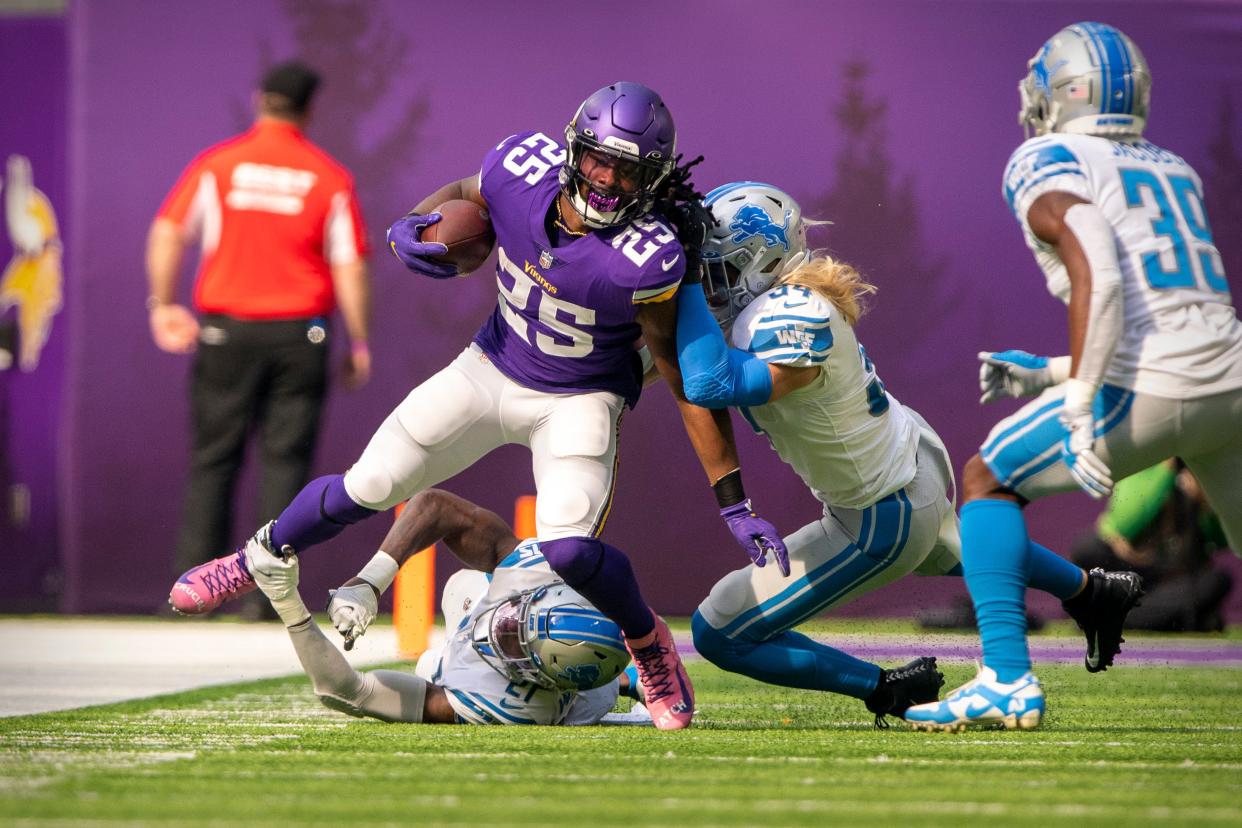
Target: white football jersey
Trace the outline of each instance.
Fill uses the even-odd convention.
[[[827,299],[800,285],[776,286],[753,301],[739,315],[730,333],[733,345],[769,363],[803,367],[818,366],[822,372],[812,383],[765,405],[740,409],[756,430],[766,434],[773,447],[825,505],[860,509],[907,485],[914,477],[919,428],[909,412],[885,389],[845,317]]]
[[[1218,250],[1214,245],[1204,206],[1202,184],[1196,172],[1181,158],[1142,139],[1115,140],[1078,134],[1050,134],[1025,141],[1013,154],[1004,174],[1004,193],[1045,276],[1050,293],[1068,303],[1070,287],[1066,270],[1055,251],[1031,232],[1026,213],[1037,197],[1048,191],[1066,191],[1096,204],[1114,231],[1121,273],[1125,320],[1123,334],[1104,379],[1108,383],[1152,395],[1178,399],[1202,397],[1242,387],[1242,326],[1237,319]]]
[[[545,560],[536,541],[532,539],[523,542],[495,568],[485,591],[454,630],[450,630],[440,663],[430,680],[445,689],[448,701],[463,721],[478,724],[506,724],[571,725],[594,724],[612,709],[618,696],[618,680],[590,691],[576,692],[544,689],[532,684],[511,682],[486,663],[471,645],[471,635],[475,622],[483,613],[503,603],[517,593],[560,581]]]

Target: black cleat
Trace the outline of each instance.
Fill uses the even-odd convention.
[[[920,657],[901,667],[890,670],[883,670],[876,688],[865,701],[868,710],[875,714],[875,727],[883,729],[889,726],[884,716],[893,715],[903,719],[907,709],[914,705],[937,701],[940,689],[945,683],[944,675],[937,669],[936,657]]]
[[[1088,596],[1081,595],[1062,603],[1063,608],[1076,622],[1086,636],[1087,646],[1084,662],[1086,669],[1093,673],[1103,671],[1113,664],[1114,657],[1120,652],[1120,645],[1125,640],[1122,636],[1124,622],[1129,612],[1139,604],[1144,592],[1141,576],[1133,572],[1116,572],[1095,568],[1088,573],[1090,590]]]

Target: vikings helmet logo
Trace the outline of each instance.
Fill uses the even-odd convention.
[[[762,236],[769,247],[780,244],[789,251],[789,243],[786,231],[790,218],[787,213],[783,224],[777,225],[766,211],[757,205],[749,204],[739,209],[728,229],[733,232],[732,242],[739,244],[754,236]]]
[[[0,180],[3,191],[5,220],[14,251],[11,259],[0,275],[0,315],[13,305],[17,308],[17,320],[21,338],[20,365],[24,371],[32,371],[37,367],[42,350],[50,334],[53,316],[59,312],[63,303],[62,285],[61,246],[55,213],[47,196],[34,186],[30,162],[25,156],[13,155],[8,158],[5,180]]]

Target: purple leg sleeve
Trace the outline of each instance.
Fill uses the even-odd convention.
[[[271,538],[274,548],[280,549],[287,545],[299,553],[314,545],[336,536],[347,526],[379,512],[358,504],[349,497],[343,483],[343,475],[330,475],[315,479],[305,486],[279,516],[273,529]]]
[[[618,624],[627,638],[640,639],[654,630],[654,618],[642,595],[628,558],[623,552],[594,538],[584,537],[566,537],[540,543],[541,549],[551,568],[571,587],[580,593],[603,613]]]

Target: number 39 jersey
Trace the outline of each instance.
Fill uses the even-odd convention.
[[[1237,318],[1204,207],[1202,184],[1197,174],[1181,157],[1141,139],[1117,141],[1088,135],[1055,134],[1029,139],[1013,153],[1004,175],[1004,193],[1045,276],[1051,293],[1068,303],[1070,287],[1066,269],[1053,249],[1033,235],[1026,218],[1031,205],[1043,192],[1066,191],[1096,204],[1112,227],[1120,266],[1125,320],[1123,335],[1104,381],[1143,393],[1178,399],[1206,396],[1242,387],[1242,327]]]
[[[545,219],[560,191],[558,173],[565,160],[565,148],[542,133],[530,132],[509,137],[487,154],[480,172],[480,190],[489,207],[497,239],[499,303],[474,339],[503,374],[527,387],[555,393],[602,390],[616,392],[633,407],[641,389],[641,364],[634,345],[641,334],[635,316],[643,303],[667,301],[675,295],[685,268],[685,256],[670,226],[649,214],[624,227],[590,232],[560,245],[558,239],[549,239]]]
[[[732,344],[771,364],[821,368],[820,375],[810,384],[764,405],[741,409],[753,426],[767,435],[774,449],[825,505],[856,509],[865,507],[908,484],[915,476],[919,427],[907,409],[887,392],[848,321],[828,300],[804,286],[788,285],[773,288],[750,303],[740,314],[731,331]]]

